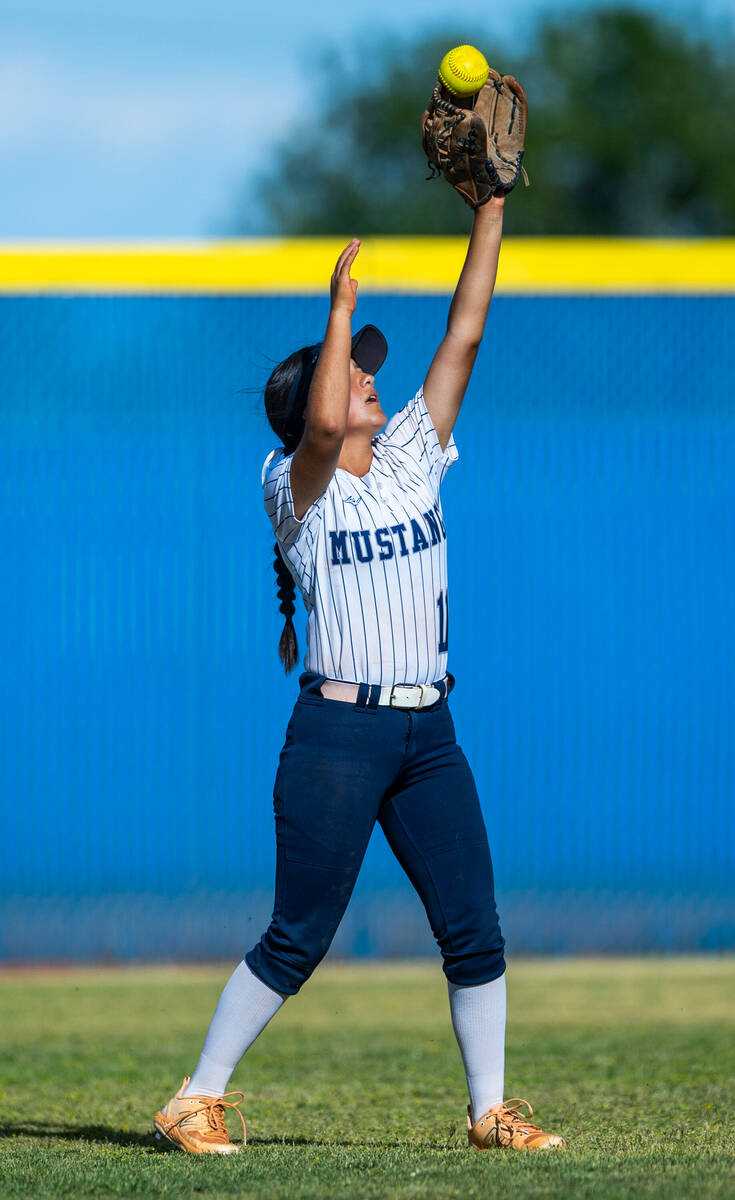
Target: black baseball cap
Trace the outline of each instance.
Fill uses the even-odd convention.
[[[306,407],[309,390],[322,344],[318,343],[303,349],[301,366],[291,385],[287,404],[286,427],[284,440],[287,447],[289,442],[295,447],[300,440],[303,432],[302,415]],[[388,347],[385,337],[377,327],[371,324],[367,324],[353,335],[351,342],[351,356],[360,368],[368,374],[375,375],[382,365],[387,355]]]

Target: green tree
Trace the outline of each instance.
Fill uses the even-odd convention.
[[[686,28],[629,7],[557,15],[541,22],[529,47],[520,53],[476,32],[473,38],[496,68],[521,78],[530,100],[526,161],[532,187],[519,186],[507,207],[507,230],[516,234],[724,235],[735,228],[735,49],[732,44],[692,37]],[[362,51],[358,67],[333,59],[323,64],[324,98],[313,117],[279,146],[260,185],[273,229],[284,234],[429,234],[462,232],[468,229],[472,213],[442,180],[426,182],[427,167],[420,143],[420,118],[435,80],[437,66],[446,48],[467,39],[467,32],[448,31],[411,44],[387,42]],[[235,217],[233,232],[243,228]]]

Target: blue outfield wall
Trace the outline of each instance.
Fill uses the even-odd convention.
[[[0,633],[1,959],[9,960],[236,958],[254,943],[269,912],[274,862],[271,786],[298,676],[284,677],[276,652],[280,627],[272,565],[273,536],[262,506],[259,468],[275,443],[258,395],[273,361],[321,334],[327,302],[314,297],[4,297],[0,299]],[[735,652],[732,627],[735,584],[735,296],[501,296],[494,300],[487,334],[455,433],[460,457],[443,484],[452,602],[450,668],[458,680],[451,702],[458,733],[476,775],[493,848],[500,914],[511,951],[735,949]],[[335,948],[340,953],[411,954],[432,951],[423,913],[377,829]],[[419,387],[445,324],[448,297],[372,295],[362,300],[358,317],[384,327],[392,349],[379,381],[384,407],[391,414]]]

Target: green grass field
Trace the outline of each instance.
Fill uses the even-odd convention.
[[[543,1154],[468,1151],[464,1130],[465,1084],[450,1024],[445,985],[438,965],[324,966],[296,999],[291,999],[239,1066],[231,1085],[247,1092],[248,1151],[228,1159],[193,1158],[153,1143],[150,1117],[193,1067],[211,1012],[230,969],[160,969],[0,973],[2,1024],[0,1075],[0,1196],[272,1197],[501,1197],[506,1198],[735,1197],[735,960],[721,959],[519,961],[510,965],[506,1096],[528,1097],[541,1125],[564,1134],[569,1149]]]

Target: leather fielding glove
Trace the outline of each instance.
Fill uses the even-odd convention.
[[[473,108],[461,108],[438,81],[422,119],[422,142],[432,173],[429,178],[442,174],[474,210],[484,204],[493,196],[505,195],[514,188],[521,174],[528,187],[528,178],[522,165],[527,119],[527,100],[521,84],[511,75],[501,76],[491,68],[488,79],[475,97]]]

